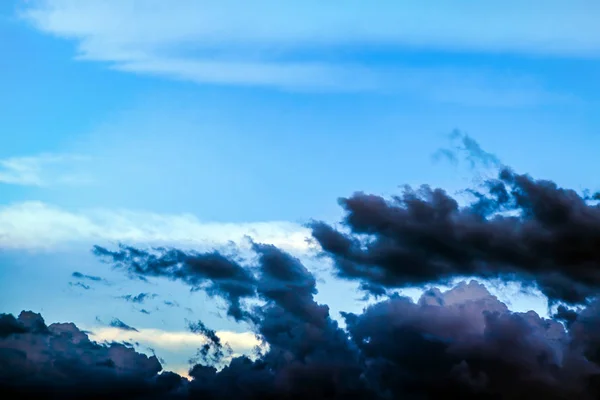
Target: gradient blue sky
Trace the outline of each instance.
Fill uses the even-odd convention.
[[[381,194],[396,193],[398,185],[427,183],[454,191],[469,184],[469,174],[448,164],[432,162],[431,153],[448,144],[446,135],[458,127],[515,169],[577,189],[599,189],[594,173],[600,166],[597,150],[600,146],[600,3],[593,1],[389,1],[297,2],[253,1],[13,0],[0,1],[0,302],[3,312],[42,311],[48,322],[71,321],[109,337],[123,338],[101,324],[117,317],[141,330],[138,339],[156,348],[171,368],[181,370],[196,341],[182,347],[185,318],[202,318],[214,329],[241,333],[246,329],[216,315],[219,305],[170,281],[135,282],[94,259],[89,250],[93,243],[169,244],[199,249],[225,245],[229,240],[242,244],[244,235],[277,244],[312,263],[302,224],[312,218],[337,221],[341,214],[335,199],[359,190]],[[320,297],[336,311],[362,308],[352,284],[332,281],[324,271]],[[69,285],[72,271],[103,277],[108,282],[89,282],[91,290]],[[156,293],[160,296],[137,307],[116,297],[141,292]],[[543,302],[530,298],[523,300],[524,307],[543,307]],[[167,307],[163,301],[177,301],[181,307]]]

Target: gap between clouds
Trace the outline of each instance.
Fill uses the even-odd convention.
[[[137,331],[129,331],[113,327],[102,327],[98,328],[90,328],[85,330],[90,331],[90,338],[95,341],[100,342],[136,342],[165,349],[174,350],[194,348],[200,347],[207,342],[206,337],[192,332],[184,331],[165,331],[157,329],[137,329]],[[251,332],[216,331],[216,335],[225,343],[228,343],[235,351],[241,353],[250,351],[263,343]]]

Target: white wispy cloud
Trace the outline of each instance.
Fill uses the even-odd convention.
[[[76,184],[89,183],[91,179],[83,171],[78,168],[85,162],[90,158],[80,155],[50,154],[41,154],[34,156],[15,157],[0,159],[0,183],[27,186],[49,186],[59,184]]]
[[[137,342],[147,346],[171,350],[183,350],[187,348],[198,348],[207,342],[206,337],[195,333],[184,331],[165,331],[157,329],[138,329],[138,331],[127,331],[116,328],[99,327],[89,329],[91,339],[100,342],[108,341],[127,342]],[[251,332],[216,331],[216,335],[220,338],[222,342],[229,344],[234,352],[239,353],[247,352],[262,344],[255,334]]]
[[[409,48],[579,56],[600,56],[600,28],[595,17],[600,11],[600,4],[592,1],[496,1],[476,2],[460,0],[428,2],[364,1],[327,2],[315,0],[290,3],[267,0],[244,2],[229,0],[182,0],[177,2],[120,0],[39,0],[28,3],[22,10],[21,16],[39,30],[60,37],[72,39],[78,43],[79,59],[107,62],[115,69],[157,75],[203,83],[262,85],[297,89],[366,90],[389,88],[390,82],[412,82],[416,77],[401,67],[388,71],[335,60],[335,49],[344,49],[374,45],[390,48]],[[442,85],[437,71],[416,78]],[[465,79],[452,83],[463,87]]]
[[[195,247],[205,247],[222,246],[232,242],[242,245],[246,242],[245,237],[249,236],[258,242],[269,243],[293,252],[304,252],[310,247],[306,240],[309,234],[307,229],[297,224],[289,222],[219,223],[202,222],[192,214],[162,214],[124,210],[107,210],[99,209],[76,211],[70,211],[40,202],[24,202],[0,206],[0,248],[27,249],[48,249],[72,243],[121,242],[144,244],[159,244]]]

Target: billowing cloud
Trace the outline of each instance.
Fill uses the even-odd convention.
[[[188,383],[175,374],[157,375],[161,364],[147,371],[145,358],[134,365],[146,372],[127,390],[141,393],[159,383],[156,398],[261,399],[434,399],[442,397],[472,399],[513,399],[526,398],[594,400],[600,397],[600,281],[596,270],[600,262],[600,208],[597,195],[579,194],[549,181],[539,181],[493,162],[499,175],[471,191],[473,202],[463,206],[441,189],[408,189],[393,199],[359,193],[339,201],[346,212],[343,231],[321,222],[312,222],[311,231],[339,277],[352,280],[379,297],[360,313],[342,313],[344,327],[333,318],[327,305],[316,302],[317,279],[297,257],[272,244],[250,241],[252,256],[217,251],[201,252],[168,247],[140,248],[124,244],[114,248],[94,246],[93,253],[132,278],[151,277],[174,280],[226,302],[229,317],[248,327],[250,332],[227,336],[198,321],[189,322],[190,333],[165,333],[136,329],[117,323],[99,332],[108,340],[133,340],[137,337],[177,346],[189,342],[199,349],[192,356]],[[123,394],[122,386],[111,384],[114,375],[98,375],[95,370],[77,367],[77,374],[56,376],[54,369],[37,369],[36,364],[46,362],[35,352],[27,352],[31,337],[50,337],[55,333],[36,314],[24,313],[17,320],[11,316],[0,317],[0,346],[11,370],[0,370],[3,386],[17,393],[70,387],[74,394],[104,382],[109,389]],[[477,281],[461,282],[445,292],[429,285],[445,284],[465,276],[519,283],[527,288],[535,286],[548,297],[555,312],[553,318],[544,318],[533,312],[513,312]],[[393,289],[420,285],[427,288],[417,302],[397,294]],[[88,364],[93,357],[77,353],[78,343],[61,343],[61,354],[74,354]],[[490,160],[490,154],[462,140],[475,161]],[[247,347],[256,344],[253,357],[235,354],[236,338]],[[101,360],[99,366],[111,366],[118,361]],[[129,348],[130,359],[139,357]],[[33,373],[43,378],[27,380]],[[52,362],[52,368],[65,364]]]
[[[554,182],[535,179],[503,167],[496,178],[485,182],[485,190],[471,190],[477,199],[466,207],[460,207],[458,201],[442,190],[423,186],[417,190],[408,187],[400,196],[389,199],[360,192],[339,201],[346,212],[344,223],[349,232],[343,232],[323,222],[312,222],[313,236],[327,254],[335,260],[337,274],[341,277],[359,280],[386,287],[408,287],[433,282],[446,282],[458,276],[510,279],[537,286],[550,300],[571,303],[584,303],[600,290],[600,275],[596,272],[600,261],[600,209],[593,198],[558,186]]]
[[[463,282],[446,292],[430,288],[417,302],[395,295],[370,306],[360,314],[344,314],[347,330],[340,329],[329,317],[325,306],[319,306],[305,294],[295,295],[294,289],[284,290],[285,286],[267,285],[271,300],[256,311],[256,330],[270,346],[253,360],[245,356],[234,357],[220,371],[202,362],[189,370],[190,383],[173,374],[156,375],[161,368],[158,359],[136,353],[133,348],[116,342],[136,341],[153,342],[162,347],[188,345],[211,350],[211,346],[229,343],[231,347],[246,348],[260,344],[254,334],[226,334],[212,331],[201,323],[190,324],[194,332],[169,333],[150,330],[127,332],[112,328],[100,328],[92,337],[112,344],[96,344],[72,324],[53,324],[47,327],[39,315],[23,312],[17,320],[11,315],[0,315],[0,357],[11,370],[0,369],[0,383],[5,393],[30,394],[45,390],[51,393],[70,393],[80,399],[101,388],[103,395],[118,396],[141,394],[143,398],[233,398],[248,399],[271,398],[355,398],[359,399],[436,398],[445,395],[473,399],[521,398],[535,396],[546,399],[595,399],[600,393],[595,379],[600,376],[597,302],[579,313],[568,330],[560,323],[541,318],[535,312],[515,313],[488,292],[482,284]],[[288,268],[276,281],[291,276]]]
[[[88,336],[71,323],[52,324],[47,326],[39,314],[23,311],[17,319],[13,315],[0,314],[0,330],[3,334],[0,338],[0,392],[7,398],[21,398],[25,396],[38,396],[69,399],[112,398],[118,399],[133,398],[161,398],[168,393],[176,391],[183,382],[181,377],[172,373],[159,374],[162,368],[157,358],[137,353],[134,349],[123,344],[115,343],[103,345],[90,341]]]
[[[247,297],[258,297],[262,305],[245,305],[236,298],[228,299],[269,347],[258,359],[235,358],[220,371],[209,365],[199,364],[190,370],[190,393],[225,398],[234,396],[237,391],[249,393],[248,398],[307,397],[401,398],[410,395],[420,398],[436,398],[444,394],[475,398],[516,398],[535,395],[545,398],[594,398],[598,393],[592,383],[600,371],[593,352],[597,345],[593,331],[595,302],[577,316],[568,330],[558,322],[539,317],[535,312],[515,313],[476,282],[463,283],[445,293],[435,289],[427,290],[417,303],[394,294],[369,307],[361,314],[343,313],[347,330],[342,329],[331,317],[327,306],[315,303],[316,282],[312,274],[295,258],[271,245],[253,244],[258,257],[253,265],[236,264],[235,269],[224,269],[221,278],[245,288],[253,285],[255,295],[248,291]],[[198,282],[190,260],[203,257],[197,254],[188,254],[189,261],[166,263],[168,251],[158,255],[124,247],[119,252],[97,251],[102,256],[111,258],[121,266],[140,274],[154,274],[159,267],[162,275],[182,280],[194,287]],[[207,293],[227,299],[227,290],[214,285]],[[240,268],[254,272],[254,280],[250,280],[235,272]],[[220,342],[214,340],[216,348],[220,349]],[[211,333],[202,325],[202,332]]]

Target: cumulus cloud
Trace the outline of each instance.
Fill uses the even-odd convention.
[[[201,323],[189,324],[194,332],[162,332],[154,330],[125,331],[113,328],[98,328],[91,337],[106,344],[94,343],[72,324],[53,324],[47,327],[39,315],[24,311],[18,318],[5,314],[0,317],[0,357],[11,370],[0,369],[0,382],[5,393],[30,394],[45,390],[51,393],[68,393],[81,399],[102,387],[102,394],[120,397],[127,393],[135,398],[182,398],[188,397],[257,399],[262,398],[363,398],[367,399],[436,398],[443,395],[477,399],[540,397],[547,399],[579,398],[594,399],[600,394],[596,381],[600,373],[597,302],[580,312],[568,330],[558,322],[541,318],[534,312],[514,313],[476,281],[464,282],[445,292],[433,288],[425,292],[417,302],[395,295],[368,307],[360,314],[343,314],[348,330],[342,330],[329,317],[325,306],[316,305],[310,295],[312,284],[308,281],[303,294],[276,284],[281,279],[270,276],[265,288],[265,299],[271,298],[256,314],[256,330],[270,346],[253,360],[245,356],[234,357],[221,369],[200,362],[189,370],[190,383],[173,374],[156,375],[161,368],[158,358],[137,354],[133,348],[116,342],[141,341],[165,347],[196,346],[207,351],[226,343],[246,350],[260,343],[256,335],[214,332]],[[76,371],[66,365],[78,365]]]
[[[463,283],[444,293],[436,289],[427,290],[417,303],[394,294],[368,308],[361,314],[343,313],[348,330],[341,329],[331,317],[327,306],[315,302],[316,282],[312,274],[295,258],[271,245],[254,244],[255,264],[224,269],[221,278],[245,288],[252,287],[255,292],[246,295],[262,299],[262,305],[244,305],[237,297],[227,300],[240,312],[235,316],[249,323],[269,347],[258,359],[235,358],[220,371],[209,365],[198,364],[189,371],[192,378],[189,390],[193,394],[225,398],[244,392],[251,398],[303,397],[326,398],[400,398],[411,395],[417,398],[436,398],[444,394],[455,394],[467,398],[514,398],[536,395],[545,398],[594,398],[597,389],[591,384],[600,370],[592,356],[595,344],[593,311],[581,312],[568,330],[558,322],[542,318],[534,312],[514,313],[477,282]],[[116,252],[97,251],[99,255],[112,259],[122,267],[133,268],[140,274],[155,274],[159,268],[162,276],[182,279],[191,286],[197,285],[204,272],[190,267],[195,259],[205,260],[202,255],[190,254],[184,262],[167,263],[164,255],[150,255],[140,250],[124,248]],[[206,292],[228,299],[227,290],[213,285]],[[249,280],[237,272],[238,267],[254,273],[255,280]],[[202,324],[200,331],[210,334]],[[214,340],[217,351],[221,344]]]
[[[514,280],[535,286],[553,302],[560,301],[573,304],[584,303],[596,295],[600,287],[600,278],[596,271],[600,258],[600,208],[592,197],[561,187],[550,181],[537,180],[527,175],[517,173],[506,167],[502,167],[496,178],[487,180],[483,189],[468,190],[476,199],[466,207],[460,207],[458,201],[441,189],[435,189],[425,185],[416,190],[409,187],[400,195],[390,199],[360,192],[339,201],[346,213],[344,224],[348,232],[343,232],[325,223],[316,221],[311,224],[313,236],[327,254],[335,260],[337,276],[358,280],[385,287],[408,287],[433,282],[447,282],[453,278],[462,276]]]
[[[149,357],[136,352],[133,348],[117,343],[103,345],[90,341],[87,335],[71,323],[60,323],[47,326],[39,314],[24,311],[16,319],[13,315],[0,314],[0,330],[3,334],[0,338],[0,390],[6,398],[20,398],[24,396],[39,396],[69,399],[115,398],[160,398],[180,386],[182,378],[172,373],[159,374],[162,368],[156,356]]]

